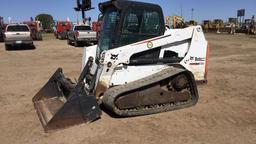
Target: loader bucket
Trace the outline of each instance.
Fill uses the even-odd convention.
[[[98,105],[95,97],[90,95],[85,91],[84,87],[84,83],[79,83],[76,85],[66,78],[65,78],[60,67],[52,76],[49,80],[33,98],[32,100],[37,113],[45,132],[56,129],[61,128],[67,127],[73,125],[85,122],[91,122],[99,118],[101,114],[101,111]]]

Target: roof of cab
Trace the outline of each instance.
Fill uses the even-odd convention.
[[[99,3],[99,10],[102,12],[104,12],[105,8],[112,6],[116,7],[117,9],[121,10],[128,7],[133,7],[135,5],[141,7],[148,7],[153,9],[156,8],[161,9],[161,7],[159,5],[150,3],[139,2],[126,0],[111,0],[103,3]]]

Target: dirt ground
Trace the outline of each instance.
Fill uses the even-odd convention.
[[[44,84],[58,67],[63,67],[64,73],[72,79],[78,76],[81,68],[82,48],[76,48],[67,45],[65,41],[56,40],[53,36],[44,37],[44,41],[39,42],[35,42],[36,49],[28,50],[24,50],[6,51],[3,43],[0,43],[0,131],[0,143],[7,144],[48,144],[52,143],[57,144],[98,144],[102,143],[107,144],[154,144],[159,143],[168,144],[172,143],[179,144],[189,143],[187,144],[256,144],[256,87],[254,86],[256,81],[256,37],[251,37],[243,35],[225,35],[207,34],[206,36],[211,45],[208,84],[203,86],[198,86],[200,98],[198,103],[195,107],[169,112],[146,116],[120,119],[111,117],[103,112],[102,118],[90,124],[83,124],[60,130],[47,133],[44,132],[33,106],[31,99]]]

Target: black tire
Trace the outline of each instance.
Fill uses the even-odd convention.
[[[39,40],[39,35],[40,34],[36,33],[35,39],[32,40]]]
[[[60,34],[57,34],[57,39],[61,39],[62,38]]]
[[[0,35],[0,42],[4,42],[4,37]]]
[[[5,45],[5,50],[8,50],[6,51],[10,50],[10,46],[6,44]]]
[[[35,45],[33,43],[28,46],[32,49],[36,49]]]
[[[42,40],[42,35],[39,31],[37,34],[37,40],[42,41],[43,39]]]
[[[67,39],[67,44],[70,45],[71,45],[71,43],[70,39]]]
[[[74,40],[74,45],[75,47],[79,47],[79,42],[76,40]]]
[[[94,41],[93,44],[96,45],[98,44],[98,41]]]
[[[61,36],[61,40],[65,40],[66,38],[66,36],[62,34]]]

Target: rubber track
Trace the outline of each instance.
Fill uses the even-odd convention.
[[[184,108],[192,106],[196,104],[198,100],[198,93],[197,88],[193,74],[191,72],[184,69],[175,68],[171,67],[172,68],[165,69],[160,72],[144,78],[130,83],[108,89],[104,94],[103,99],[103,103],[105,107],[119,116],[124,117],[136,116],[145,115],[163,112],[175,110]],[[127,92],[138,89],[151,84],[161,81],[179,74],[184,72],[187,76],[188,74],[189,81],[193,82],[191,87],[192,93],[192,97],[191,101],[182,103],[179,103],[167,104],[163,106],[159,106],[134,110],[122,110],[118,109],[115,105],[115,99],[120,95],[125,92]]]

